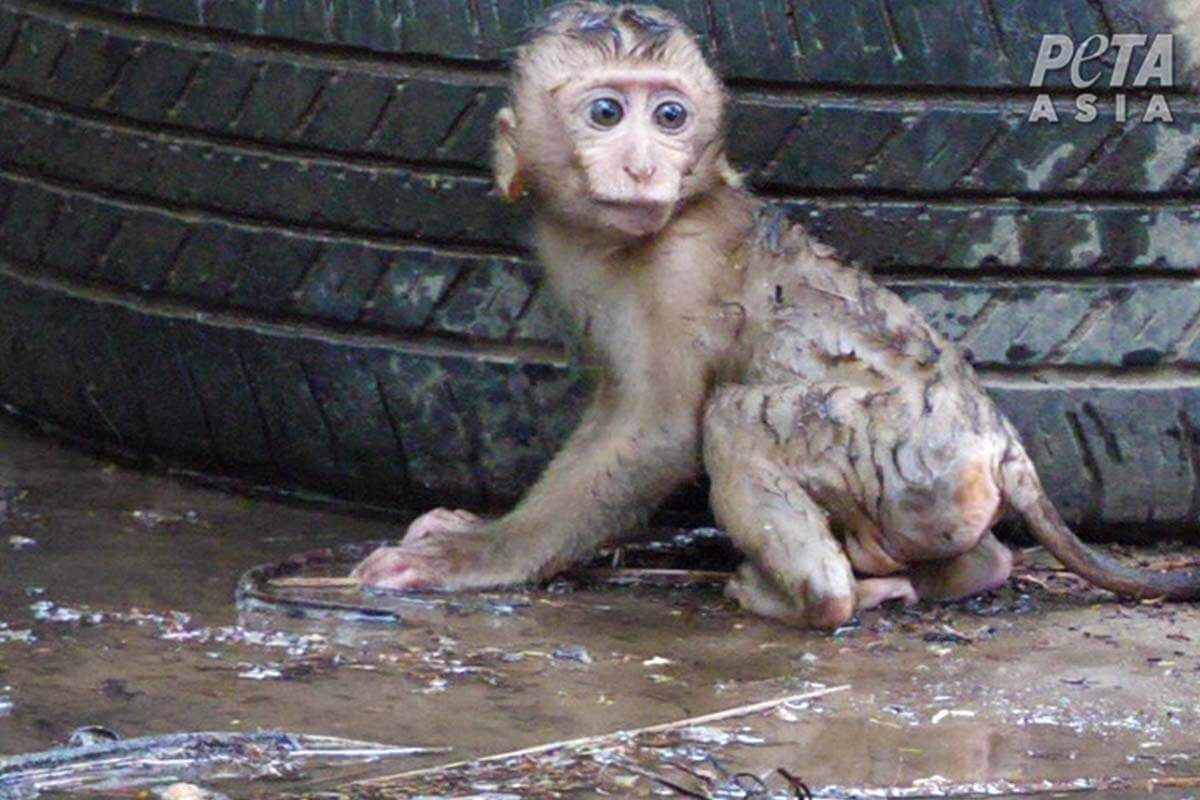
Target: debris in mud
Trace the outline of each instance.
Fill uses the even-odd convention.
[[[122,738],[117,732],[100,725],[87,725],[73,731],[67,741],[67,747],[76,748],[113,742]]]
[[[403,798],[416,797],[545,800],[565,800],[578,794],[626,797],[682,797],[703,800],[810,800],[815,797],[860,800],[871,798],[941,798],[1100,795],[1200,788],[1200,777],[1156,775],[1139,778],[1105,775],[1046,778],[999,777],[973,780],[930,774],[887,783],[867,784],[816,783],[803,778],[803,764],[787,764],[764,770],[738,769],[735,756],[723,751],[729,738],[715,735],[702,742],[694,742],[693,727],[647,735],[640,732],[562,743],[553,749],[541,748],[437,768],[416,770],[387,778],[365,780],[347,787],[347,793],[334,792],[318,795],[331,800]],[[1074,762],[1074,754],[1068,754],[1065,763]]]
[[[274,667],[266,667],[259,665],[255,665],[244,671],[238,672],[237,677],[245,679],[256,680],[281,679],[284,677],[282,669]]]
[[[557,742],[468,761],[461,761],[360,782],[357,786],[369,787],[383,797],[443,796],[465,795],[477,797],[483,785],[501,786],[522,798],[555,798],[568,796],[574,789],[604,790],[619,797],[634,794],[634,786],[613,776],[613,766],[678,792],[683,785],[663,779],[655,772],[665,760],[676,759],[685,763],[709,760],[708,749],[734,743],[756,745],[766,741],[741,729],[729,731],[712,726],[720,723],[775,711],[781,708],[844,691],[850,686],[836,686],[639,729]],[[746,793],[734,794],[683,793],[690,797],[747,797]],[[794,779],[788,782],[789,791],[797,791]],[[725,774],[736,783],[743,776]]]
[[[177,611],[150,613],[135,608],[127,611],[98,611],[86,606],[74,607],[59,605],[50,600],[40,600],[29,607],[38,622],[82,626],[122,624],[151,629],[160,640],[204,647],[235,646],[281,650],[286,658],[261,662],[243,659],[229,664],[207,664],[195,668],[206,672],[227,672],[242,680],[265,681],[285,681],[308,680],[342,669],[394,671],[416,686],[414,691],[425,693],[445,691],[452,680],[470,677],[495,686],[500,682],[499,664],[533,657],[591,663],[591,657],[584,648],[565,648],[556,654],[528,651],[513,653],[493,646],[470,651],[450,636],[435,636],[429,644],[373,654],[371,663],[334,652],[334,644],[323,634],[252,628],[241,626],[202,626],[194,624],[192,615]],[[32,642],[37,640],[32,631],[10,631],[7,638]],[[211,650],[206,654],[210,662],[220,660],[221,654]],[[0,622],[0,644],[6,640],[6,629]]]
[[[553,658],[557,661],[572,661],[587,665],[594,663],[594,660],[585,647],[581,645],[573,645],[556,649],[552,654]]]
[[[38,640],[31,629],[15,629],[11,627],[9,623],[0,622],[0,645],[12,642],[31,644]]]
[[[12,713],[14,706],[11,695],[13,687],[9,685],[0,685],[0,717],[8,716]]]
[[[923,641],[929,643],[962,645],[971,644],[975,641],[971,636],[961,633],[955,630],[948,625],[942,624],[938,630],[928,632],[923,635]]]
[[[283,662],[273,662],[266,664],[255,664],[244,662],[235,665],[206,667],[200,668],[206,671],[227,671],[235,673],[239,679],[256,680],[277,680],[292,681],[312,678],[323,673],[333,672],[345,663],[341,656],[328,654],[303,657]]]
[[[919,717],[912,709],[907,706],[895,704],[884,705],[882,710],[903,720],[910,726],[915,726],[920,724]]]
[[[307,769],[327,763],[374,762],[382,759],[446,753],[447,749],[388,745],[322,736],[297,735],[280,732],[241,733],[203,732],[139,738],[63,747],[37,753],[0,758],[0,798],[7,800],[33,800],[43,793],[124,791],[141,786],[180,784],[181,780],[271,779],[299,777]]]
[[[95,625],[104,621],[105,615],[101,613],[58,606],[50,601],[38,601],[29,607],[35,619],[40,622],[52,622],[83,625],[88,624]]]
[[[28,495],[28,490],[9,486],[0,486],[0,522],[16,514],[19,503],[25,499]]]
[[[156,793],[159,800],[229,800],[228,796],[222,793],[200,787],[193,784],[181,783],[176,783]]]
[[[188,524],[193,525],[200,523],[200,517],[194,510],[181,513],[151,509],[135,509],[129,513],[134,521],[147,528],[156,528],[168,525]]]
[[[948,718],[972,718],[976,716],[976,712],[972,710],[960,709],[940,709],[934,714],[930,720],[931,725],[937,725]]]
[[[695,759],[696,764],[674,759],[663,759],[654,771],[620,757],[609,760],[603,759],[604,754],[599,754],[593,758],[646,780],[659,788],[654,794],[664,794],[666,789],[675,795],[702,800],[716,800],[720,798],[759,799],[778,798],[811,800],[813,795],[805,783],[782,766],[762,776],[749,772],[735,772],[729,769],[718,759],[710,755]],[[627,783],[622,787],[631,789],[636,787]],[[619,778],[614,783],[621,785]]]
[[[8,544],[11,550],[20,551],[29,550],[35,548],[38,544],[36,540],[28,537],[16,535],[10,535],[8,538]]]
[[[126,681],[118,679],[106,679],[100,685],[100,691],[106,698],[128,702],[134,700],[144,692],[134,691],[129,689]]]
[[[206,644],[243,645],[284,649],[291,657],[302,657],[317,649],[323,649],[329,644],[325,636],[316,633],[301,634],[275,630],[258,630],[237,626],[194,626],[191,614],[174,610],[161,613],[146,612],[136,608],[125,611],[97,611],[85,606],[79,608],[60,605],[50,600],[42,600],[29,605],[34,617],[39,622],[85,625],[116,624],[131,624],[138,627],[154,627],[162,640]]]

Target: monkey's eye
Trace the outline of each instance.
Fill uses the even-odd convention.
[[[589,117],[592,123],[600,127],[609,128],[613,127],[620,123],[624,115],[624,110],[619,102],[611,98],[599,98],[592,102],[589,108]]]
[[[669,101],[661,104],[654,110],[654,118],[657,125],[665,130],[678,130],[685,125],[688,117],[687,109],[679,102]]]

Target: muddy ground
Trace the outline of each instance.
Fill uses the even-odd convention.
[[[243,571],[311,548],[395,537],[398,523],[228,494],[107,464],[0,422],[0,758],[61,746],[81,726],[99,726],[127,738],[195,731],[283,731],[445,751],[354,762],[249,764],[238,780],[222,781],[212,768],[178,765],[160,778],[204,785],[233,797],[795,797],[808,790],[826,797],[1078,793],[1109,797],[1190,797],[1200,792],[1200,614],[1195,606],[1122,603],[1085,589],[1033,551],[1009,588],[967,604],[876,611],[833,635],[794,630],[741,615],[711,586],[617,588],[574,579],[536,590],[415,603],[336,589],[283,594],[391,609],[393,616],[373,621],[266,608],[239,611],[233,593]],[[801,695],[811,695],[740,716],[594,740],[445,771],[430,767],[562,741],[628,731]],[[1169,561],[1189,554],[1161,548],[1136,554],[1146,561]],[[137,796],[138,789],[108,786],[102,796]],[[25,791],[9,772],[11,797]]]

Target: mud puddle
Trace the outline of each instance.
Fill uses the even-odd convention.
[[[0,757],[61,746],[78,727],[97,725],[129,738],[203,731],[310,734],[402,747],[447,748],[442,752],[347,765],[312,766],[264,779],[204,783],[232,797],[601,797],[795,797],[799,780],[817,796],[968,796],[1076,791],[1101,796],[1195,796],[1200,754],[1195,733],[1200,708],[1200,615],[1193,607],[1110,603],[1034,559],[1024,578],[977,602],[939,608],[885,609],[832,636],[797,631],[745,617],[711,589],[617,588],[570,582],[406,610],[402,622],[359,622],[262,606],[239,614],[232,597],[244,570],[307,550],[395,537],[396,525],[227,495],[103,464],[0,424]],[[688,719],[814,692],[814,697],[702,725]],[[442,770],[441,765],[527,749],[534,753]],[[679,722],[652,734],[612,737],[608,734]]]

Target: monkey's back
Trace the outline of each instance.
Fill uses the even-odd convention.
[[[745,383],[765,387],[761,417],[781,457],[847,535],[883,535],[885,551],[901,561],[951,556],[971,549],[993,520],[964,519],[964,505],[980,494],[999,497],[999,465],[1011,440],[1011,431],[959,351],[936,333],[920,314],[860,270],[842,263],[797,226],[789,226],[780,234],[760,237],[747,264],[751,359]],[[855,564],[862,571],[885,572],[881,564]]]

